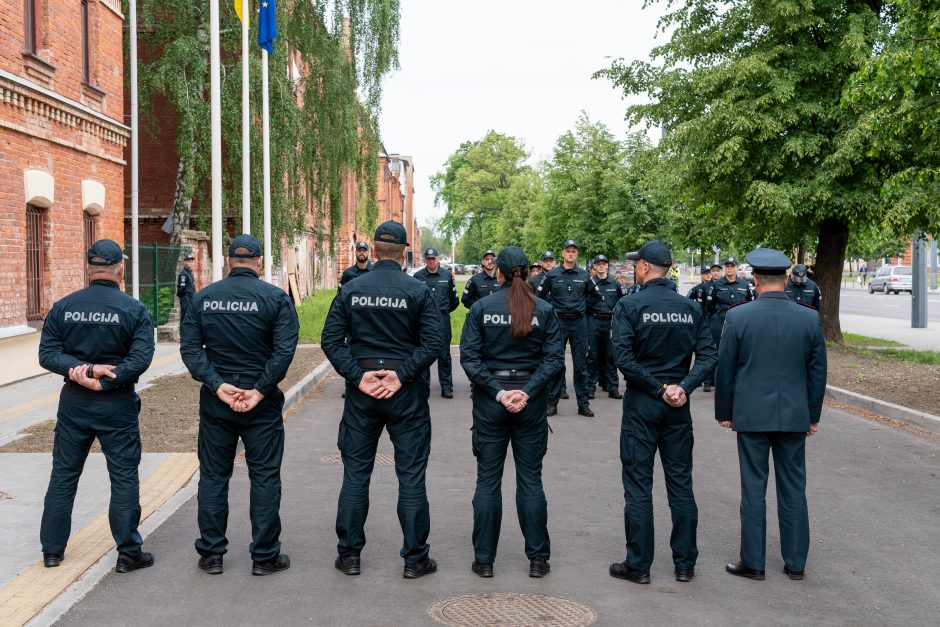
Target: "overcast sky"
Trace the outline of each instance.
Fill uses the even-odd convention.
[[[534,163],[550,157],[557,137],[573,127],[582,109],[622,137],[629,129],[623,120],[626,104],[608,80],[591,80],[592,72],[609,65],[610,58],[643,59],[662,38],[654,39],[660,6],[641,11],[642,0],[515,0],[460,2],[453,0],[403,0],[401,4],[400,69],[384,82],[381,134],[387,151],[414,156],[416,169],[415,202],[418,224],[426,225],[443,214],[443,208],[434,208],[428,177],[443,168],[446,159],[463,141],[481,139],[489,129],[524,139]]]

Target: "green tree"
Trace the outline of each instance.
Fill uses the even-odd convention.
[[[646,95],[650,101],[628,107],[628,120],[667,130],[659,148],[660,158],[675,182],[672,207],[702,208],[697,220],[717,222],[732,241],[789,248],[818,240],[817,278],[826,296],[821,313],[828,340],[842,340],[838,316],[840,279],[849,231],[853,226],[871,224],[880,206],[878,163],[867,157],[851,139],[857,115],[840,105],[844,89],[854,73],[870,59],[879,30],[882,0],[732,0],[720,3],[709,0],[666,0],[668,10],[660,22],[660,30],[671,33],[669,41],[651,51],[654,62],[619,60],[596,75],[610,78],[627,96]],[[645,8],[658,0],[645,0]]]

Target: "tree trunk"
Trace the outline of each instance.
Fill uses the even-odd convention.
[[[180,159],[175,182],[175,190],[172,210],[173,220],[173,230],[170,236],[171,245],[179,245],[180,241],[181,231],[189,229],[192,204],[192,196],[186,192],[186,166],[183,159]]]
[[[849,233],[848,225],[840,220],[830,218],[823,221],[819,228],[817,253],[815,267],[815,278],[823,296],[820,307],[820,313],[826,340],[843,343],[839,313],[841,281]]]
[[[797,248],[797,259],[796,264],[805,264],[805,257],[806,253],[803,241],[800,241]]]

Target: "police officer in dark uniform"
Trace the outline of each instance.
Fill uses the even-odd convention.
[[[807,277],[807,267],[803,264],[797,264],[793,268],[788,279],[785,290],[786,295],[796,302],[808,305],[817,310],[819,309],[821,300],[821,293],[816,282]]]
[[[578,414],[589,417],[595,416],[589,405],[587,361],[588,345],[587,304],[588,295],[596,290],[587,271],[576,265],[578,250],[576,241],[568,239],[563,244],[563,264],[552,269],[537,289],[538,296],[545,299],[550,298],[561,325],[564,342],[570,343],[574,373],[574,384],[578,405]],[[563,374],[557,378],[549,392],[547,412],[551,416],[557,414],[557,404],[565,383]]]
[[[539,264],[541,271],[537,274],[531,274],[528,280],[533,289],[536,290],[549,272],[555,267],[556,260],[552,251],[548,250],[542,253]]]
[[[475,559],[471,569],[481,577],[492,577],[502,515],[501,482],[508,444],[512,443],[516,472],[516,507],[525,540],[525,552],[530,561],[530,576],[538,578],[549,573],[550,543],[547,527],[547,505],[541,478],[542,461],[547,449],[548,425],[546,413],[548,386],[556,378],[564,358],[561,330],[551,305],[535,298],[527,284],[527,259],[521,249],[511,245],[502,250],[496,260],[501,289],[474,304],[467,316],[461,338],[461,364],[473,384],[473,419],[472,448],[477,461],[477,483],[473,500],[474,516],[473,540]]]
[[[299,327],[295,307],[285,290],[259,279],[262,263],[262,248],[257,238],[245,233],[233,239],[229,247],[229,276],[204,288],[194,298],[192,307],[182,322],[180,348],[182,359],[194,379],[203,383],[200,390],[198,516],[200,536],[195,543],[200,568],[213,575],[223,572],[223,555],[227,552],[228,487],[240,437],[244,445],[244,453],[251,483],[252,574],[261,576],[287,569],[290,565],[289,557],[281,552],[279,511],[281,494],[280,471],[284,447],[283,407],[285,398],[278,386],[293,359],[298,339]]]
[[[741,537],[740,560],[725,567],[730,574],[758,580],[765,579],[766,528],[765,507],[769,454],[773,452],[784,573],[794,580],[803,580],[810,539],[806,494],[805,441],[816,432],[824,400],[827,372],[826,348],[818,313],[805,303],[794,303],[785,293],[786,270],[790,265],[790,259],[780,251],[761,248],[748,253],[747,260],[754,268],[755,288],[760,296],[752,303],[729,310],[726,317],[716,374],[715,416],[720,425],[736,431],[741,481]]]
[[[453,390],[451,344],[452,334],[450,314],[456,309],[459,303],[453,274],[449,268],[441,267],[438,259],[439,254],[436,248],[428,248],[425,252],[425,267],[415,273],[414,277],[420,281],[426,283],[439,307],[441,327],[444,339],[444,345],[437,359],[439,380],[441,387],[442,398],[453,399]],[[430,384],[430,370],[424,372],[429,386]]]
[[[192,254],[187,254],[184,258],[183,267],[177,278],[176,290],[176,294],[180,302],[180,319],[182,320],[191,305],[192,297],[196,294],[195,279],[193,273],[195,258]]]
[[[436,571],[437,563],[429,557],[428,539],[430,524],[425,479],[431,440],[431,426],[427,386],[422,375],[439,355],[444,343],[439,304],[425,285],[401,271],[408,237],[402,224],[389,220],[376,229],[374,248],[378,260],[370,273],[345,286],[332,304],[325,323],[321,341],[324,352],[337,371],[346,381],[346,401],[337,439],[345,471],[339,499],[336,526],[339,543],[335,567],[348,575],[360,574],[360,553],[365,544],[364,526],[369,506],[369,487],[378,441],[384,427],[393,443],[396,473],[399,481],[398,513],[404,539],[400,554],[404,561],[403,577],[413,579]]]
[[[497,291],[499,287],[496,277],[495,254],[492,250],[486,250],[482,259],[482,270],[478,273],[472,276],[468,281],[461,297],[461,301],[464,306],[469,309],[477,301]]]
[[[343,272],[340,279],[338,289],[350,281],[370,271],[373,267],[369,257],[369,244],[364,241],[358,241],[355,249],[356,263],[352,265]]]
[[[635,295],[622,299],[615,307],[612,342],[616,363],[628,383],[624,399],[620,447],[625,498],[626,561],[610,565],[610,575],[641,584],[650,584],[649,570],[653,560],[654,540],[652,495],[654,458],[658,449],[664,474],[673,527],[670,540],[677,581],[687,582],[692,579],[697,556],[696,533],[698,514],[692,487],[693,428],[688,398],[715,366],[716,353],[712,337],[699,306],[674,292],[668,285],[665,276],[672,263],[671,252],[661,241],[651,241],[627,257],[636,261],[636,277],[644,288]],[[694,353],[694,366],[689,370]]]
[[[699,303],[703,310],[703,314],[705,311],[705,302],[709,286],[711,282],[711,272],[710,267],[706,265],[701,267],[700,274],[701,278],[701,282],[691,288],[687,294],[687,298]]]
[[[716,347],[720,347],[721,336],[726,312],[732,306],[753,300],[754,296],[751,286],[747,281],[737,275],[738,261],[733,257],[728,257],[724,263],[724,275],[710,284],[705,297],[705,308],[707,320],[712,332]],[[714,381],[713,373],[705,382],[705,391],[710,391]]]
[[[609,261],[605,255],[597,255],[592,262],[596,273],[591,280],[596,289],[589,296],[587,306],[590,330],[589,388],[592,392],[598,384],[609,394],[610,398],[620,399],[618,375],[610,349],[611,325],[613,310],[616,304],[625,294],[623,286],[608,274],[609,268]]]
[[[124,256],[119,245],[110,239],[97,240],[87,252],[89,286],[65,297],[54,304],[45,319],[39,349],[39,361],[42,367],[65,378],[58,408],[52,468],[41,522],[40,537],[45,567],[58,567],[63,559],[70,532],[72,510],[80,476],[91,446],[97,437],[106,460],[111,486],[109,523],[118,551],[116,572],[125,573],[154,564],[152,553],[141,551],[142,539],[137,529],[141,515],[138,467],[142,456],[138,418],[141,404],[133,386],[150,365],[154,351],[152,320],[146,306],[122,292],[119,286],[123,273]]]

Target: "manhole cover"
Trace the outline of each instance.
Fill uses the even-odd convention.
[[[488,625],[492,626],[545,627],[553,626],[562,627],[584,626],[593,624],[597,619],[596,611],[585,605],[566,599],[535,594],[505,593],[485,593],[459,596],[443,600],[427,609],[427,613],[434,620],[442,624],[452,626],[467,626]]]
[[[376,455],[375,462],[375,466],[394,466],[394,458],[392,454],[380,453]],[[340,465],[342,464],[341,453],[335,453],[333,454],[324,456],[320,458],[321,463]]]

